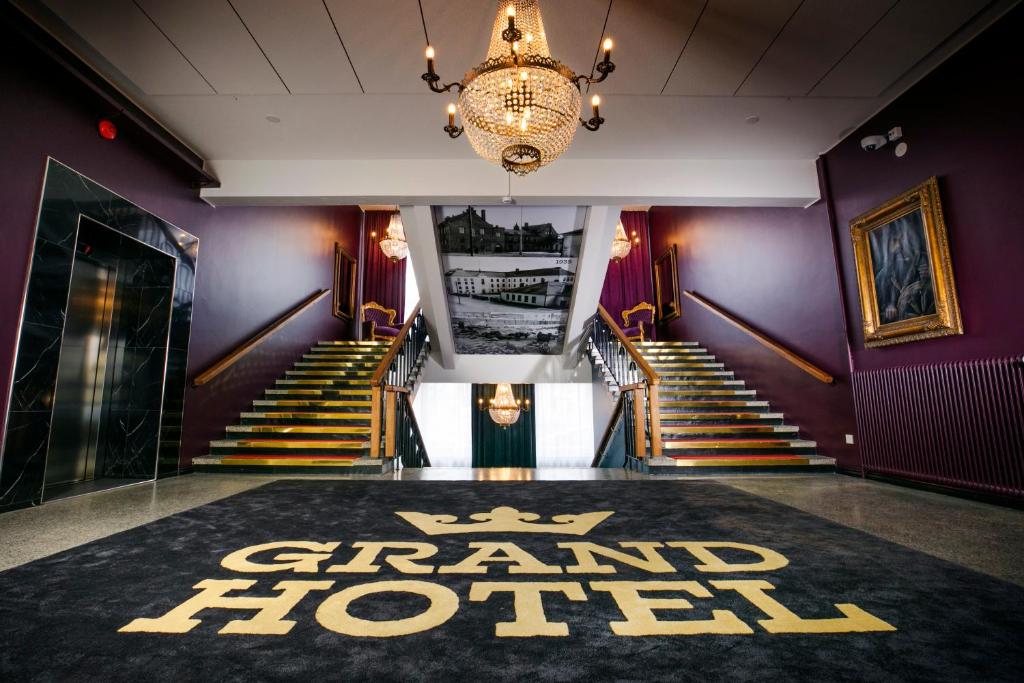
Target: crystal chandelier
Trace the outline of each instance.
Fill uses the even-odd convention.
[[[397,261],[406,258],[408,254],[408,246],[404,231],[404,227],[399,213],[395,213],[391,217],[386,233],[386,237],[380,243],[381,250],[388,256],[391,261]]]
[[[510,383],[498,383],[496,387],[495,395],[485,406],[483,397],[478,398],[478,406],[481,411],[486,409],[495,423],[505,428],[516,423],[520,416],[521,412],[526,412],[530,410],[530,400],[528,399],[524,402],[515,398]]]
[[[538,0],[500,0],[486,60],[467,73],[461,82],[440,86],[440,78],[435,71],[435,50],[431,45],[426,48],[427,72],[421,76],[433,92],[444,93],[454,88],[459,93],[458,106],[448,105],[448,125],[443,128],[454,139],[465,131],[474,150],[483,158],[500,165],[512,174],[525,175],[557,159],[571,144],[578,123],[595,132],[605,120],[600,116],[600,96],[594,95],[591,100],[592,116],[588,121],[581,118],[582,98],[581,85],[601,83],[616,67],[611,61],[612,40],[603,41],[603,59],[595,66],[597,76],[578,75],[550,55]],[[457,111],[466,126],[454,125]]]
[[[620,220],[617,225],[611,248],[611,260],[618,262],[625,258],[629,254],[631,247],[631,243],[625,232],[623,225]]]

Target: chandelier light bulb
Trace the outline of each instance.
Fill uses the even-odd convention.
[[[528,80],[529,76],[528,72],[527,71],[523,71],[521,72],[520,73],[520,78],[523,82],[524,81]]]
[[[603,43],[603,50],[607,51],[611,50],[613,46],[613,42],[611,38],[606,38]]]
[[[456,112],[456,105],[453,103],[449,103],[447,107],[447,111],[449,115],[454,115]]]
[[[426,48],[425,53],[427,60],[431,60],[435,58],[435,49],[431,46],[428,45]]]
[[[591,103],[593,107],[598,107],[600,104],[601,100],[599,95],[595,94],[591,99]]]
[[[507,17],[512,18],[516,17],[516,10],[514,4],[510,4],[507,8],[506,13]]]

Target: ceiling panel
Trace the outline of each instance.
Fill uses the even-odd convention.
[[[212,89],[131,0],[105,0],[87,3],[77,0],[45,0],[45,5],[146,94],[160,95],[213,93]]]
[[[329,8],[364,88],[367,93],[408,93],[426,91],[426,87],[419,77],[425,70],[425,40],[417,0],[325,0]],[[449,80],[456,78],[444,65],[442,48],[438,48],[438,67],[443,77]],[[443,115],[443,105],[439,105],[439,117]]]
[[[743,96],[804,96],[871,28],[895,4],[894,0],[859,0],[855,3],[830,0],[806,0],[783,30],[737,94]]]
[[[605,83],[595,87],[605,94],[659,94],[664,86],[674,64],[704,5],[704,0],[618,0],[613,3],[606,32],[617,44],[612,58],[616,65],[616,70]]]
[[[988,0],[901,0],[842,61],[811,92],[811,96],[878,96],[966,21],[988,4]]]
[[[542,15],[551,55],[577,73],[590,73],[602,39],[601,31],[608,9],[608,0],[558,0],[554,2],[541,2]],[[492,12],[496,11],[497,3],[493,4]]]
[[[360,92],[360,87],[322,0],[289,0],[285,12],[279,0],[232,0],[232,4],[292,93],[297,94],[348,93]]]
[[[776,35],[799,5],[799,0],[710,0],[679,61],[664,94],[675,95],[729,96],[734,94]]]
[[[227,0],[136,0],[178,48],[220,94],[262,94],[285,93],[286,89]]]

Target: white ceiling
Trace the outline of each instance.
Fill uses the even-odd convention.
[[[450,141],[441,130],[448,97],[431,94],[421,80],[425,27],[437,51],[438,72],[450,83],[483,59],[497,3],[489,0],[206,0],[16,0],[27,12],[81,54],[204,157],[213,160],[472,159],[473,153],[465,139]],[[596,135],[581,130],[566,157],[581,159],[689,159],[812,160],[1017,0],[546,0],[541,5],[552,54],[577,71],[591,72],[603,34],[615,38],[616,71],[594,90],[602,94],[606,125]]]

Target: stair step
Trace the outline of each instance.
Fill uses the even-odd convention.
[[[727,453],[731,455],[779,454],[815,454],[816,443],[812,441],[777,439],[740,439],[667,438],[663,440],[663,447],[670,457],[673,452],[694,455]]]
[[[709,425],[662,425],[662,434],[711,435],[736,435],[740,436],[748,434],[796,434],[800,431],[797,426],[783,425],[743,424],[713,424]]]
[[[788,455],[770,455],[766,456],[748,455],[738,455],[734,456],[669,456],[675,463],[677,467],[747,467],[751,468],[777,466],[809,465],[812,460],[807,457]]]
[[[244,420],[302,420],[306,421],[317,420],[342,421],[365,421],[370,419],[370,412],[319,412],[306,411],[302,412],[243,412],[240,417]]]
[[[661,362],[670,363],[674,361],[681,363],[696,363],[717,362],[716,356],[704,352],[699,354],[695,353],[676,356],[666,356],[664,355],[650,356],[642,354],[645,360],[652,365],[659,365]]]
[[[655,366],[658,373],[663,378],[667,376],[722,378],[731,377],[735,374],[732,371],[718,370],[701,370],[673,369],[663,370]]]
[[[756,390],[744,389],[697,389],[675,388],[663,388],[659,390],[659,395],[663,396],[667,395],[676,396],[682,395],[705,396],[747,396],[752,397],[756,395]]]
[[[703,424],[713,424],[717,423],[728,424],[736,421],[751,420],[762,421],[766,423],[774,421],[781,422],[784,415],[780,413],[732,412],[660,412],[660,418],[662,425],[675,422],[697,422]]]
[[[315,370],[290,370],[286,371],[286,377],[308,377],[337,378],[353,378],[372,377],[374,370],[356,370],[352,369],[336,370],[319,369]]]
[[[322,361],[309,362],[301,361],[294,364],[294,368],[309,369],[348,369],[361,370],[374,368],[380,363],[373,361],[354,361],[348,362],[328,361],[320,362]]]
[[[302,361],[353,361],[377,363],[383,358],[385,354],[372,354],[355,352],[351,353],[340,353],[336,350],[325,350],[317,352],[315,350],[302,356]]]
[[[332,387],[342,387],[352,385],[364,385],[369,386],[371,380],[367,379],[279,379],[274,382],[279,386],[309,386]]]
[[[391,342],[371,341],[318,341],[313,348],[321,346],[343,346],[347,347],[358,346],[364,346],[368,348],[386,348],[391,345]]]
[[[654,347],[696,347],[700,346],[700,342],[694,341],[643,341],[641,342],[633,342],[636,346],[645,348]]]
[[[211,451],[214,455],[267,454],[286,452],[298,455],[307,454],[318,455],[331,452],[360,451],[368,449],[370,443],[366,440],[343,440],[339,439],[319,440],[271,439],[260,439],[227,439],[211,441],[210,445]]]
[[[269,396],[318,396],[322,397],[326,396],[330,397],[343,396],[370,396],[372,392],[370,387],[364,388],[352,388],[348,389],[342,388],[312,389],[267,389],[264,393]]]
[[[741,387],[746,383],[742,380],[724,379],[707,380],[683,379],[672,379],[666,380],[662,375],[661,386],[664,387],[669,384],[671,387],[684,386],[722,386]]]
[[[243,424],[241,425],[230,425],[226,427],[226,433],[230,436],[271,434],[277,437],[282,438],[312,434],[339,435],[370,434],[370,425],[261,425]]]
[[[253,406],[259,408],[267,407],[272,408],[312,408],[316,409],[323,408],[365,408],[369,409],[373,406],[371,401],[341,400],[257,400],[253,401]],[[357,392],[368,394],[371,392]]]
[[[695,401],[683,400],[671,400],[661,402],[661,406],[665,408],[733,408],[735,407],[748,408],[762,407],[766,409],[770,406],[767,401],[737,401],[715,400],[699,400]]]

